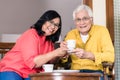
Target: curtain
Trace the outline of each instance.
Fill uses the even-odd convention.
[[[114,30],[115,34],[115,44],[114,42],[115,46],[115,80],[120,80],[120,0],[114,0],[114,26],[115,30],[114,28],[115,32]]]

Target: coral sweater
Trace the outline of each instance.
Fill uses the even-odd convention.
[[[22,34],[22,35],[17,41],[15,45],[4,57],[0,62],[0,72],[7,71],[13,71],[17,73],[24,78],[27,78],[30,73],[34,73],[38,72],[42,70],[41,68],[34,68],[35,64],[33,60],[36,56],[40,55],[45,54],[48,52],[52,51],[54,47],[53,48],[53,43],[49,41],[44,40],[47,38],[44,36],[38,36],[38,35],[35,29],[30,29],[28,30]]]

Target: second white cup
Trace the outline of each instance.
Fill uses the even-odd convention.
[[[42,66],[44,70],[44,72],[53,72],[54,65],[52,64],[45,64]]]

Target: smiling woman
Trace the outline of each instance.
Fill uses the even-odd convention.
[[[0,80],[30,80],[29,75],[31,73],[43,72],[44,71],[42,67],[43,64],[51,63],[52,65],[52,62],[60,57],[64,57],[62,56],[66,55],[67,48],[64,46],[62,46],[54,50],[54,43],[59,40],[59,38],[61,31],[61,17],[58,12],[57,12],[54,10],[49,10],[45,12],[35,24],[34,24],[18,38],[13,48],[9,51],[6,54],[2,59],[0,62]],[[48,21],[52,21],[55,22],[53,23],[58,25],[52,25],[50,25],[52,24]],[[57,26],[58,26],[60,27],[58,28]],[[9,78],[10,77],[12,78]]]
[[[55,21],[48,21],[50,24],[50,26],[54,26],[56,28],[60,28],[59,24],[54,22]]]
[[[46,32],[45,33],[44,35],[49,36],[53,34],[60,28],[62,27],[59,25],[61,23],[59,18],[56,18],[51,20],[46,21],[45,26],[42,27],[42,31]]]

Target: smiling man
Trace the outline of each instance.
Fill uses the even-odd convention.
[[[76,28],[68,32],[68,33],[65,38],[65,41],[72,39],[76,40],[76,47],[73,51],[73,54],[71,55],[70,56],[72,60],[71,69],[78,70],[80,70],[80,72],[96,72],[103,73],[103,69],[102,64],[103,61],[107,61],[114,62],[114,48],[111,40],[110,35],[106,27],[98,25],[94,25],[93,22],[93,15],[91,8],[85,5],[80,5],[74,10],[73,14],[73,18]],[[64,44],[66,43],[62,44],[60,45],[66,45]],[[103,78],[100,79],[103,80]]]

